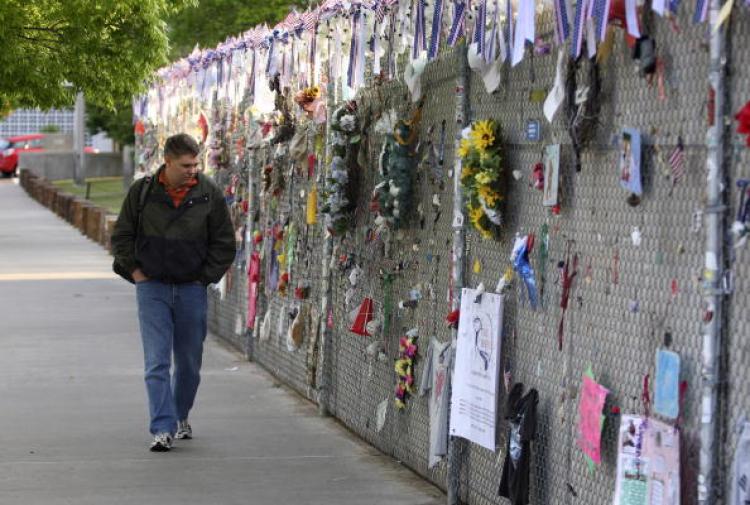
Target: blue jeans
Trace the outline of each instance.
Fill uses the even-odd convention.
[[[199,283],[170,284],[155,280],[148,280],[136,284],[139,321],[144,351],[145,381],[148,395],[150,416],[150,432],[154,434],[166,432],[174,435],[178,420],[186,420],[193,404],[200,381],[203,345],[207,331],[207,296],[206,287]],[[174,353],[174,371],[170,378],[172,355]]]

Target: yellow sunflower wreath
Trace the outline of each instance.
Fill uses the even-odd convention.
[[[458,154],[462,160],[461,185],[464,193],[467,213],[469,220],[474,228],[486,239],[497,236],[502,222],[500,208],[503,198],[502,191],[503,187],[502,172],[502,149],[500,140],[501,132],[500,126],[494,120],[483,120],[475,122],[462,133],[463,137],[459,145]]]

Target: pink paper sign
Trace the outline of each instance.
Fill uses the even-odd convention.
[[[583,451],[594,463],[599,464],[601,461],[601,417],[608,390],[594,381],[589,376],[584,375],[579,406],[579,418],[578,445]]]

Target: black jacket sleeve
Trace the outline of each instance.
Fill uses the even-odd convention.
[[[137,232],[137,213],[138,201],[142,185],[144,184],[145,178],[136,183],[132,184],[124,200],[111,237],[111,250],[114,257],[113,268],[114,272],[133,284],[132,272],[138,267],[135,257],[135,243]]]
[[[236,253],[236,246],[234,229],[226,202],[220,189],[212,184],[211,208],[208,218],[208,233],[207,254],[201,274],[201,281],[205,284],[218,282],[234,261]]]

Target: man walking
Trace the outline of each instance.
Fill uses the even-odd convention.
[[[173,438],[192,439],[192,430],[188,420],[200,380],[203,346],[207,330],[207,285],[219,280],[234,260],[236,249],[233,227],[222,192],[212,181],[198,171],[200,146],[189,134],[178,134],[167,139],[164,148],[164,163],[153,176],[143,178],[132,185],[122,206],[112,237],[115,272],[136,285],[138,314],[144,352],[145,376],[150,415],[150,431],[154,438],[150,447],[151,451],[169,451]],[[169,377],[173,353],[175,371]]]

